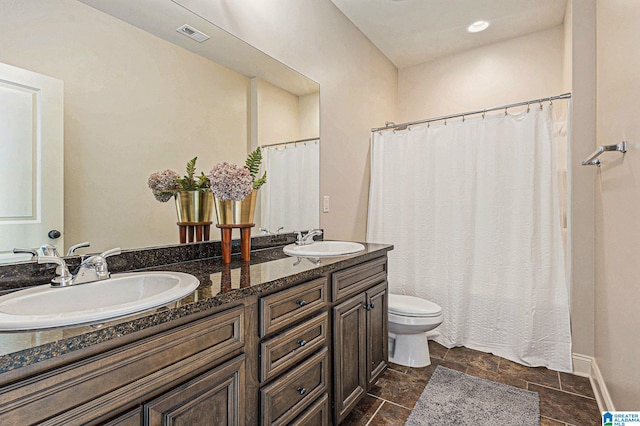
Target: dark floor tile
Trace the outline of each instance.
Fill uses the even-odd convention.
[[[411,410],[384,401],[384,403],[369,425],[372,426],[399,426],[404,424],[411,412]]]
[[[405,374],[418,380],[426,384],[435,370],[437,366],[442,364],[444,362],[436,358],[431,360],[431,365],[424,367],[416,368],[408,367]]]
[[[462,347],[456,347],[448,350],[445,357],[445,361],[449,361],[470,366],[478,367],[490,371],[497,371],[501,358],[492,354],[482,352]]]
[[[369,392],[375,396],[393,402],[409,409],[413,407],[426,386],[428,380],[424,378],[398,372],[388,368],[380,377],[378,381]]]
[[[551,419],[545,417],[541,417],[540,422],[540,426],[565,426],[565,423],[561,422]]]
[[[354,408],[349,415],[345,418],[341,424],[341,426],[362,426],[366,425],[376,412],[383,402],[382,400],[367,394]]]
[[[561,390],[578,394],[586,396],[591,398],[595,398],[595,397],[589,378],[578,376],[572,374],[560,372],[560,376]]]
[[[448,348],[434,341],[430,340],[428,340],[428,345],[430,354],[430,358],[445,359],[445,355],[447,354]]]
[[[542,367],[528,367],[505,359],[501,359],[499,367],[500,373],[512,375],[528,382],[555,388],[560,390],[560,383],[557,371],[552,370]]]
[[[587,426],[591,425],[596,426],[601,425],[601,419],[599,410],[595,400],[588,398],[533,384],[530,383],[528,387],[530,391],[538,392],[540,399],[540,415],[567,423],[583,426]]]
[[[466,374],[477,377],[512,386],[524,389],[528,388],[527,387],[527,382],[524,380],[516,376],[510,374],[506,374],[498,371],[485,370],[481,368],[473,366],[468,366],[470,367],[466,370]]]

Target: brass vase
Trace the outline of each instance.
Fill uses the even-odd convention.
[[[179,191],[175,197],[176,207],[178,222],[184,223],[212,222],[213,192],[204,191]]]
[[[254,216],[257,194],[257,190],[252,190],[252,192],[243,199],[239,201],[231,200],[221,200],[214,196],[215,206],[218,224],[221,225],[229,225],[250,224],[254,223]]]

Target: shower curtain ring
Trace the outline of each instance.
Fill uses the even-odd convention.
[[[508,115],[507,108],[506,106],[504,110],[504,115],[507,116]]]
[[[529,113],[530,111],[530,104],[531,103],[527,102],[527,111],[525,112]]]
[[[486,110],[487,109],[483,110],[482,115],[483,120],[485,118]]]
[[[540,110],[544,109],[543,108],[542,102],[543,101],[539,100]]]
[[[462,121],[464,124],[465,120],[465,116],[463,113],[462,117]]]

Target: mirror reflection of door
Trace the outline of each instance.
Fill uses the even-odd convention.
[[[44,244],[53,244],[61,253],[64,248],[63,238],[63,81],[9,65],[0,63],[0,263],[31,259],[31,255],[25,254],[14,255],[13,250],[18,241],[21,248],[36,249]],[[53,230],[59,231],[59,238],[50,238],[49,233]]]

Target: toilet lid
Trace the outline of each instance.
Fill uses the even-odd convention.
[[[441,315],[442,308],[437,304],[427,300],[412,296],[405,295],[389,294],[389,302],[388,311],[394,314],[412,317],[429,317]]]

